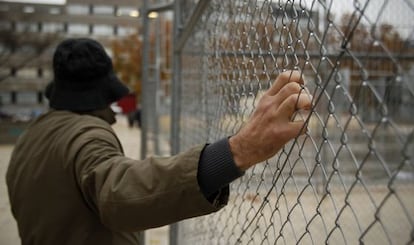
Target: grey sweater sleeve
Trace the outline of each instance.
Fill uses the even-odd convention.
[[[244,174],[236,165],[233,159],[229,144],[228,138],[224,138],[216,142],[206,146],[201,154],[197,176],[200,188],[206,198],[211,201],[217,194],[221,189],[228,186],[231,182],[240,177]]]

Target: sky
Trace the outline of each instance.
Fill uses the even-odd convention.
[[[385,23],[393,25],[399,32],[403,38],[414,35],[414,27],[413,23],[414,9],[414,0],[296,0],[295,3],[302,3],[309,9],[313,3],[318,7],[313,7],[315,10],[324,11],[321,2],[325,2],[327,6],[329,6],[332,13],[338,18],[345,13],[352,13],[357,8],[363,9],[366,3],[368,3],[364,13],[365,18],[362,19],[362,23],[377,24]]]
[[[46,4],[65,4],[66,2],[66,0],[2,0],[0,1],[9,2],[22,2],[29,3]]]

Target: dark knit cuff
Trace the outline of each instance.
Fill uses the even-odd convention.
[[[201,154],[198,170],[198,174],[197,178],[202,192],[207,199],[212,200],[223,187],[227,187],[231,182],[240,177],[244,174],[236,165],[233,159],[229,144],[228,138],[224,138],[212,144],[206,145],[206,146]]]

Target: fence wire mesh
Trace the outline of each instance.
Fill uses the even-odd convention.
[[[253,111],[259,98],[281,72],[289,69],[301,71],[313,96],[313,106],[310,115],[296,115],[308,121],[308,132],[289,143],[273,158],[250,169],[242,178],[231,184],[231,194],[228,206],[216,214],[180,222],[178,232],[178,244],[414,244],[414,129],[414,25],[412,21],[414,14],[414,3],[410,0],[299,1],[241,0],[226,1],[212,0],[202,12],[194,30],[181,52],[181,68],[180,127],[180,150],[196,144],[214,141],[237,132]],[[202,1],[181,1],[179,17],[184,26]]]

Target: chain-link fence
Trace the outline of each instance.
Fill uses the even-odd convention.
[[[175,54],[175,82],[173,90],[177,103],[173,104],[176,121],[173,127],[173,149],[185,149],[195,144],[214,141],[237,132],[254,109],[259,98],[281,72],[290,69],[301,71],[313,96],[313,107],[310,115],[297,115],[308,121],[308,132],[288,144],[273,158],[247,171],[245,175],[231,185],[231,194],[228,206],[216,214],[180,222],[178,226],[177,244],[412,244],[414,240],[414,130],[414,25],[412,21],[414,6],[412,0],[352,0],[345,1],[323,0],[293,1],[247,0],[241,1],[201,0],[197,1],[177,1],[175,8],[176,17]]]

